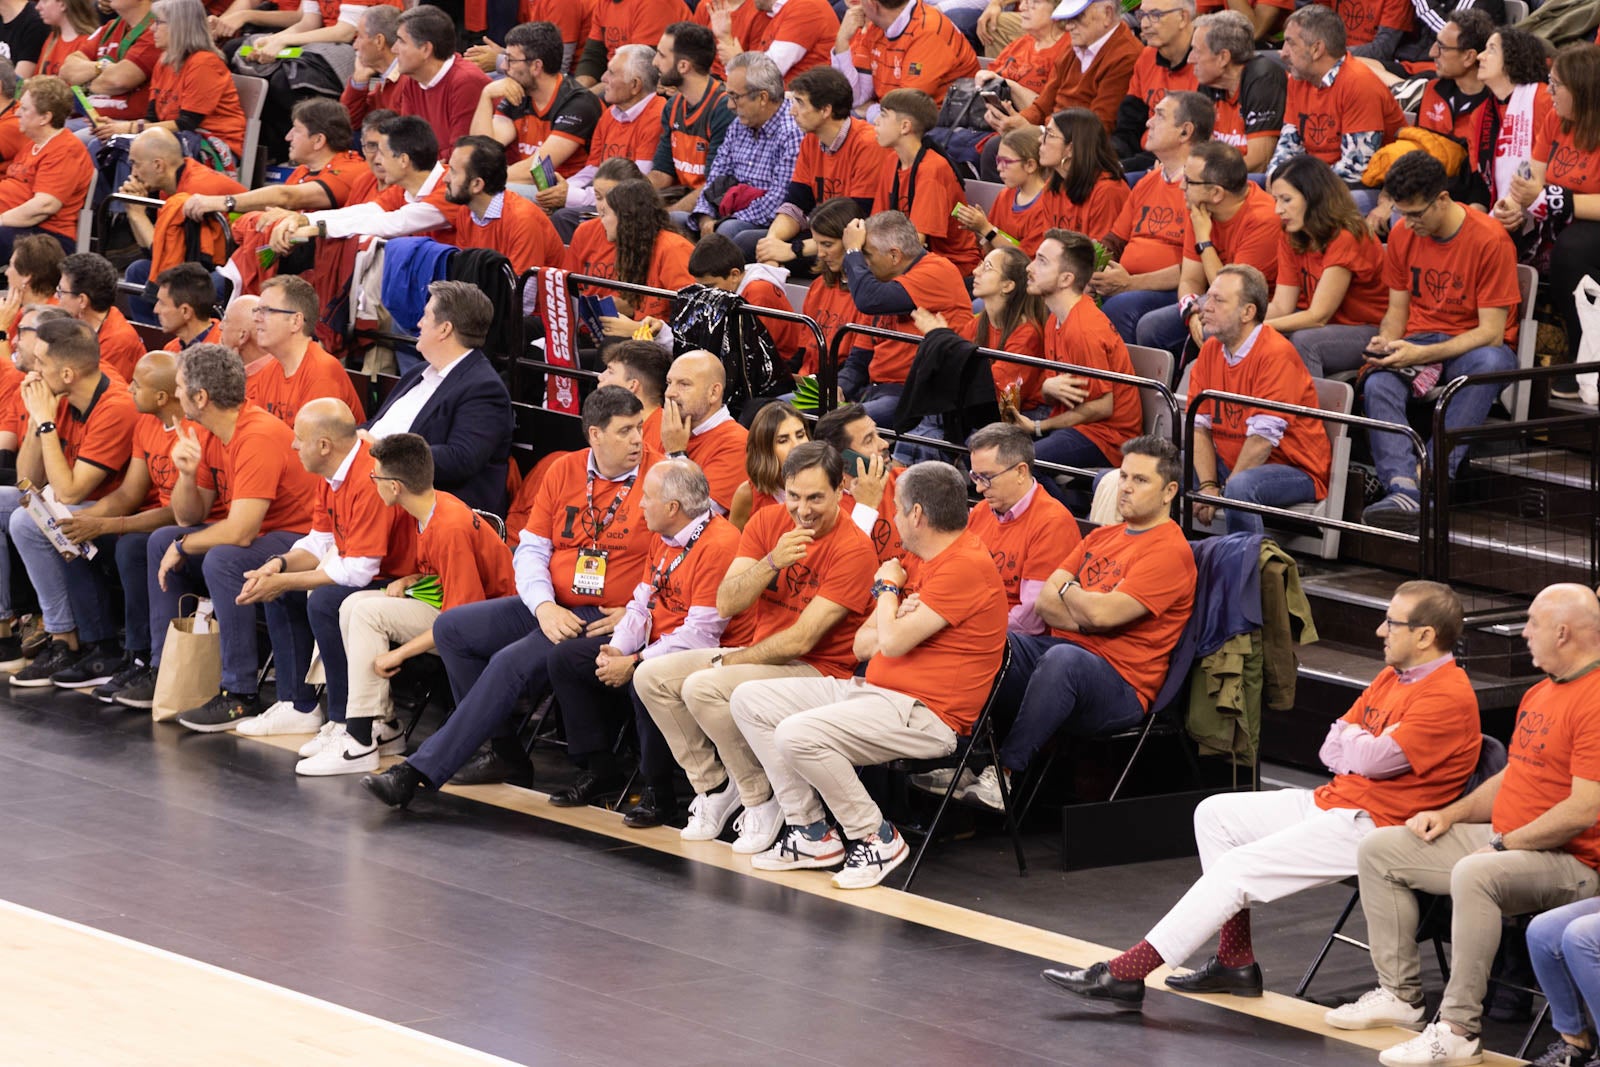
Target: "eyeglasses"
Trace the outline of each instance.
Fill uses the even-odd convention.
[[[970,477],[973,483],[981,490],[991,487],[994,481],[1024,464],[1019,462],[992,474],[984,473],[974,470],[970,472]]]
[[[1427,626],[1428,624],[1415,623],[1410,621],[1401,620],[1385,617],[1384,624],[1391,629],[1404,628],[1418,629]]]
[[[1191,179],[1186,175],[1180,175],[1180,182],[1186,186],[1196,186],[1209,185],[1214,186],[1219,185],[1219,183],[1208,181],[1201,179]]]
[[[15,331],[19,334],[24,333],[37,333],[37,327],[33,326],[22,326]]]
[[[299,314],[299,312],[293,309],[280,309],[259,304],[251,310],[252,317],[259,318],[264,318],[269,314],[292,315]]]
[[[726,97],[736,103],[742,103],[753,98],[758,95],[764,93],[764,90],[756,89],[748,90],[742,93],[738,93],[725,89],[724,94]]]
[[[1420,221],[1439,201],[1434,199],[1422,208],[1412,210],[1396,209],[1398,214],[1404,219],[1410,221]]]
[[[1435,40],[1432,46],[1432,50],[1439,52],[1454,51],[1458,52],[1470,50],[1466,48],[1458,46],[1448,46],[1437,40]]]
[[[526,56],[514,55],[508,51],[505,53],[507,65],[518,64],[528,64],[532,61]]]
[[[994,162],[997,167],[1006,167],[1018,164],[1023,161],[1019,158],[996,155]]]
[[[1553,73],[1548,79],[1548,86],[1552,92],[1557,91],[1564,87],[1564,83],[1559,80]]]
[[[64,289],[58,286],[54,291],[56,296],[61,297],[74,297],[82,295],[82,294]]]
[[[374,472],[369,472],[369,478],[374,482],[387,481],[399,483],[400,479],[390,476],[384,476]]]
[[[1158,22],[1162,18],[1168,15],[1177,13],[1184,9],[1153,10],[1146,11],[1142,9],[1137,12],[1137,19],[1141,24]]]

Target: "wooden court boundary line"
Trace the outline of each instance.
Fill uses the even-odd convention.
[[[829,871],[764,872],[753,868],[746,857],[735,855],[726,843],[684,841],[675,828],[660,827],[638,830],[622,826],[620,813],[590,806],[565,808],[548,803],[549,793],[505,784],[468,786],[446,785],[438,791],[522,814],[824,898],[875,913],[1057,963],[1084,966],[1116,956],[1122,951],[1049,930],[885,886],[856,890],[834,889]],[[1269,990],[1261,998],[1181,993],[1164,985],[1165,976],[1185,970],[1163,966],[1146,978],[1148,988],[1380,1052],[1415,1035],[1416,1031],[1396,1027],[1359,1031],[1339,1030],[1323,1020],[1326,1007]],[[310,735],[253,737],[235,736],[295,752]],[[1516,1065],[1526,1061],[1484,1050],[1483,1064]],[[383,760],[384,768],[401,761],[396,757]]]

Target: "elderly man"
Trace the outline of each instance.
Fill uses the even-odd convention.
[[[353,43],[356,59],[350,78],[338,101],[347,112],[351,126],[362,124],[370,113],[383,110],[396,111],[400,108],[401,73],[394,49],[398,32],[400,9],[385,5],[364,8]]]
[[[564,243],[570,241],[585,212],[595,208],[594,179],[600,163],[611,158],[632,160],[644,175],[651,171],[662,128],[661,114],[666,102],[655,90],[660,76],[654,64],[655,52],[650,45],[638,44],[618,47],[601,79],[602,93],[606,107],[595,125],[589,145],[589,161],[581,170],[534,194],[537,203],[552,214],[551,218]]]
[[[736,117],[708,170],[704,187],[688,218],[702,235],[717,232],[734,239],[748,232],[750,249],[765,232],[785,199],[803,135],[787,102],[782,72],[765,52],[746,52],[727,63],[726,97]]]
[[[746,478],[744,466],[747,431],[731,415],[723,401],[726,385],[726,371],[720,359],[708,351],[696,350],[681,355],[669,368],[660,422],[660,440],[645,443],[673,457],[684,456],[695,462],[708,479],[713,506],[721,515],[728,513],[734,493]]]
[[[1146,169],[1155,161],[1146,148],[1147,122],[1153,110],[1164,97],[1174,92],[1197,89],[1198,85],[1190,56],[1195,10],[1194,0],[1156,0],[1139,6],[1138,15],[1141,36],[1146,46],[1137,59],[1123,100],[1118,108],[1112,144],[1128,170]]]
[[[248,376],[256,374],[273,360],[273,356],[259,344],[256,338],[254,312],[260,301],[260,297],[253,295],[240,295],[229,304],[220,322],[220,343],[240,354]]]
[[[1264,173],[1276,149],[1284,120],[1287,76],[1281,62],[1271,54],[1257,54],[1250,20],[1239,11],[1225,10],[1201,16],[1195,22],[1190,59],[1200,90],[1212,98],[1215,108],[1214,138],[1239,150],[1250,174]]]
[[[1343,1030],[1414,1024],[1425,1020],[1416,938],[1419,907],[1415,891],[1450,896],[1453,914],[1449,976],[1438,1018],[1416,1037],[1383,1051],[1379,1061],[1389,1067],[1433,1067],[1481,1062],[1479,1026],[1489,972],[1502,936],[1503,916],[1533,913],[1595,896],[1600,855],[1600,676],[1600,601],[1583,585],[1548,586],[1531,604],[1523,633],[1535,666],[1549,676],[1527,690],[1519,706],[1506,768],[1464,798],[1413,814],[1403,825],[1374,830],[1357,850],[1361,897],[1379,986],[1352,1003],[1327,1012],[1326,1022]]]

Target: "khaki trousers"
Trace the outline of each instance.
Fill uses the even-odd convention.
[[[340,606],[339,621],[348,660],[348,694],[345,718],[392,719],[394,714],[390,680],[377,674],[373,667],[375,658],[390,650],[392,644],[402,644],[428,631],[440,614],[439,610],[412,597],[392,597],[382,590],[366,590],[349,595]]]
[[[1540,912],[1595,895],[1597,873],[1570,854],[1559,851],[1512,851],[1477,853],[1493,835],[1489,824],[1456,824],[1432,842],[1425,842],[1404,826],[1378,828],[1364,838],[1358,850],[1358,873],[1373,962],[1382,986],[1408,1003],[1421,1002],[1420,961],[1415,935],[1419,919],[1419,906],[1413,890],[1452,898],[1451,971],[1439,1015],[1477,1035],[1490,967],[1500,942],[1503,916]]]
[[[634,673],[634,688],[697,793],[714,791],[731,777],[747,809],[770,799],[773,791],[765,771],[732,719],[728,703],[736,687],[758,680],[780,678],[816,678],[820,673],[808,664],[710,666],[713,658],[732,649],[694,649],[655,657],[641,662]]]
[[[996,58],[1002,50],[1022,34],[1021,15],[1007,11],[1000,15],[990,42],[985,48],[985,55],[990,58]]]
[[[950,755],[958,744],[955,732],[922,703],[906,695],[853,678],[819,677],[750,682],[732,694],[732,716],[767,772],[788,824],[806,826],[824,818],[823,803],[832,812],[849,840],[859,840],[879,830],[884,818],[856,775],[856,766],[872,766],[900,758],[929,759]]]

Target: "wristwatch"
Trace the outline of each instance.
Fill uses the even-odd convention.
[[[1195,249],[1197,256],[1203,256],[1206,250],[1214,248],[1213,242],[1209,240],[1196,242]]]
[[[54,433],[57,427],[55,421],[47,420],[38,425],[36,429],[36,436],[42,436],[48,433]]]
[[[230,214],[235,213],[237,201],[234,195],[229,195],[224,198],[224,207],[226,212]]]
[[[902,587],[896,584],[889,582],[880,580],[875,582],[871,588],[871,596],[876,601],[883,593],[891,592],[898,596],[903,592]]]
[[[1501,852],[1506,851],[1506,847],[1504,841],[1504,835],[1496,831],[1489,840],[1489,845],[1494,851]]]

